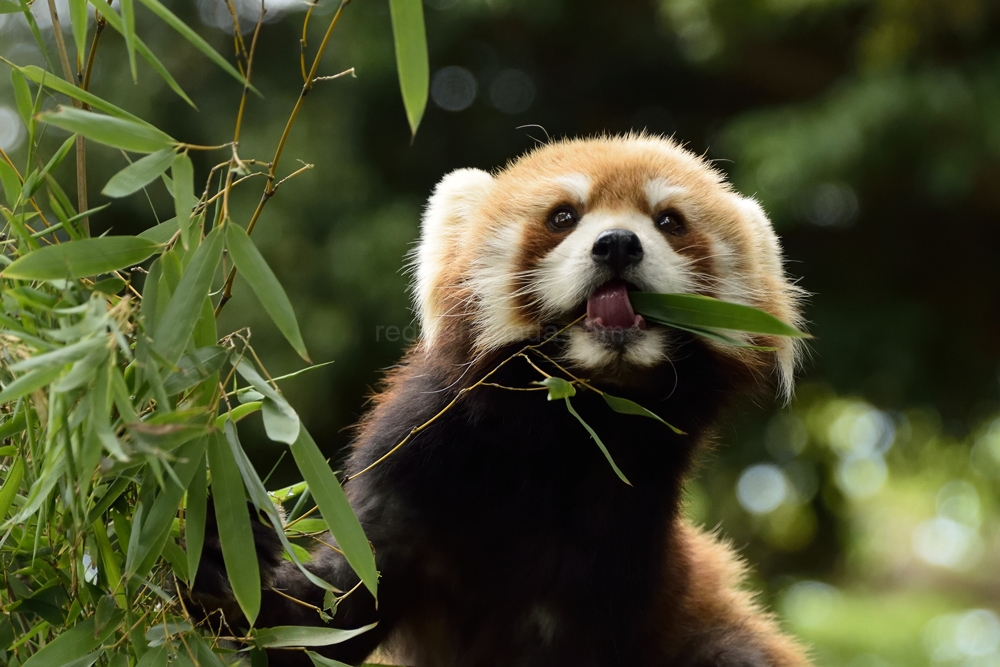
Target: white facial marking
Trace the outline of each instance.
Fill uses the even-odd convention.
[[[665,180],[657,178],[649,180],[644,187],[645,191],[650,208],[654,211],[661,209],[669,205],[670,200],[687,193],[686,189],[680,186],[672,185]]]
[[[521,231],[517,225],[499,223],[494,226],[477,258],[476,264],[468,280],[478,301],[475,307],[476,346],[481,349],[494,349],[506,344],[530,338],[535,332],[535,327],[518,319],[518,308],[515,291],[515,249],[520,247]]]
[[[586,204],[588,200],[591,184],[591,180],[588,176],[581,174],[566,174],[554,178],[553,182],[564,189],[575,199],[578,204]]]

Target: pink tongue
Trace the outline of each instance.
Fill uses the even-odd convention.
[[[634,326],[642,328],[644,324],[643,318],[635,314],[630,302],[625,284],[621,282],[614,281],[601,286],[587,301],[587,323],[595,326],[611,328],[630,328]]]

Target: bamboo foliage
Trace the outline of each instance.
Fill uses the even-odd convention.
[[[342,641],[357,632],[282,627],[224,641],[196,625],[175,592],[196,578],[209,508],[215,508],[223,554],[237,601],[248,620],[256,617],[262,592],[259,572],[240,556],[253,551],[248,501],[275,527],[291,561],[301,567],[308,555],[296,539],[330,530],[366,588],[378,594],[374,555],[335,475],[295,411],[254,353],[246,330],[219,332],[215,319],[232,294],[234,273],[240,271],[276,326],[305,361],[310,360],[289,298],[250,237],[266,203],[284,181],[303,171],[280,172],[280,159],[307,92],[320,79],[323,54],[349,0],[343,0],[325,27],[317,49],[302,55],[303,87],[272,157],[254,159],[240,154],[239,133],[251,81],[260,20],[249,43],[237,36],[237,62],[229,62],[158,0],[122,1],[120,14],[104,2],[92,2],[97,19],[88,27],[86,1],[70,0],[71,31],[76,48],[69,53],[51,2],[59,58],[52,60],[26,2],[9,3],[28,23],[49,68],[7,62],[19,112],[28,134],[28,160],[18,165],[0,150],[2,232],[0,249],[0,663],[13,666],[100,665],[221,665],[232,661],[234,647],[301,649]],[[217,147],[192,146],[87,90],[102,31],[108,24],[125,42],[132,77],[146,75],[143,62],[186,102],[192,102],[136,31],[137,17],[161,20],[187,45],[243,83],[242,98],[234,101],[236,132]],[[161,180],[170,184],[176,216],[135,236],[91,236],[106,207],[87,208],[85,146],[91,141],[129,153],[131,163],[101,187],[105,196],[127,197]],[[270,493],[239,444],[239,420],[260,411],[269,437],[288,446],[306,482]],[[420,0],[402,0],[403,17],[393,23],[398,43],[425,49]],[[405,69],[404,101],[411,124],[422,115],[427,89],[425,66]],[[259,172],[267,183],[250,220],[233,219],[229,201],[244,196],[243,176]],[[71,135],[53,155],[37,155],[40,134],[50,125]],[[61,162],[76,157],[75,203],[51,174]],[[197,174],[190,153],[207,149],[227,156],[210,174]],[[65,102],[54,111],[39,113],[42,95],[61,95]],[[310,574],[317,584],[331,589],[326,615],[344,594]],[[291,504],[287,534],[275,505]],[[319,511],[306,519],[306,497],[315,498]],[[315,2],[307,11],[302,31],[306,35]]]

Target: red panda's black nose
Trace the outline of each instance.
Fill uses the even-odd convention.
[[[592,250],[592,256],[595,262],[606,265],[617,273],[632,264],[638,263],[643,258],[643,248],[640,240],[634,232],[623,229],[612,229],[602,232],[595,241]]]

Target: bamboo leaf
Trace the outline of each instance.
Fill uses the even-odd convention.
[[[76,132],[99,143],[133,152],[152,153],[162,149],[171,147],[178,143],[165,133],[151,126],[126,119],[104,115],[64,106],[59,106],[56,111],[42,114],[40,120],[72,132]]]
[[[316,502],[329,529],[348,562],[364,583],[373,596],[377,598],[378,573],[372,550],[361,526],[340,484],[305,427],[300,427],[299,438],[290,448],[293,457]]]
[[[201,37],[169,9],[157,0],[140,0],[142,4],[155,14],[211,60],[242,84],[250,87],[255,93],[259,94],[229,62],[216,51]]]
[[[75,136],[72,136],[65,140],[61,146],[52,156],[43,168],[39,171],[33,171],[25,180],[22,188],[21,197],[21,201],[26,201],[31,198],[51,171],[60,164],[65,157],[72,148],[75,143]]]
[[[415,136],[426,107],[429,87],[429,68],[422,2],[418,0],[390,0],[390,7],[397,65],[401,92],[412,136]]]
[[[728,346],[763,351],[776,351],[777,347],[754,345],[731,335],[725,330],[683,325],[676,322],[672,322],[667,325],[673,328],[691,333]]]
[[[135,26],[134,0],[120,0],[120,4],[124,26],[124,39],[129,60],[132,77],[134,82],[137,82],[137,74],[135,52],[135,43],[136,39]]]
[[[269,438],[274,441],[289,444],[295,443],[300,434],[300,422],[297,414],[284,397],[276,390],[260,375],[249,361],[244,358],[239,360],[236,366],[236,371],[264,396],[262,407],[265,430]]]
[[[168,396],[173,396],[193,387],[207,378],[221,367],[229,354],[228,350],[220,346],[212,346],[195,349],[192,353],[182,356],[177,363],[177,370],[169,375],[164,382],[164,388]]]
[[[6,477],[0,490],[0,526],[4,523],[8,512],[18,492],[25,468],[24,460],[19,456],[10,467]]]
[[[87,53],[86,48],[86,39],[88,15],[87,14],[87,0],[68,0],[72,31],[77,49],[78,62],[82,63],[86,62]]]
[[[124,611],[117,610],[101,632],[95,632],[95,621],[93,617],[88,618],[67,629],[23,663],[21,667],[64,667],[94,650],[103,643],[105,639],[114,632],[124,616]]]
[[[12,67],[11,72],[11,81],[16,103],[17,110],[26,127],[30,125],[30,120],[33,114],[33,103],[31,98],[31,94],[24,75],[19,68]]]
[[[548,388],[548,400],[551,401],[571,397],[576,395],[576,390],[571,383],[561,378],[555,377],[548,377],[543,380],[536,383],[536,384],[544,386]]]
[[[138,237],[150,240],[160,244],[166,244],[177,232],[179,228],[177,218],[171,218],[148,229],[140,233]]]
[[[40,248],[16,260],[2,272],[3,277],[30,280],[52,280],[78,278],[104,273],[136,265],[160,250],[163,246],[150,240],[131,236],[115,236],[83,239]]]
[[[631,400],[603,393],[602,396],[607,404],[616,412],[624,414],[642,416],[654,419],[660,422],[672,430],[675,434],[684,435],[683,431],[670,424],[654,413]]]
[[[242,478],[232,451],[221,434],[217,433],[209,438],[208,459],[212,474],[211,485],[218,528],[224,563],[234,595],[240,607],[252,625],[260,609],[261,590],[259,570],[248,508],[246,503]]]
[[[192,107],[197,108],[193,102],[187,95],[158,59],[149,49],[137,34],[134,39],[136,49],[139,53],[176,94]],[[124,35],[125,27],[122,19],[107,3],[100,0],[88,0],[94,7],[96,11],[107,20],[108,24],[120,34]]]
[[[0,393],[0,403],[5,403],[13,401],[52,382],[62,371],[62,367],[39,369],[26,374],[18,378],[6,386]]]
[[[0,157],[0,186],[2,186],[8,205],[13,209],[17,203],[22,189],[22,185],[16,171]]]
[[[107,196],[117,198],[129,195],[144,187],[157,178],[170,167],[174,158],[174,151],[170,148],[165,148],[142,158],[132,163],[114,175],[103,188],[102,193]]]
[[[578,413],[573,407],[568,397],[564,398],[568,411],[580,422],[596,443],[618,477],[625,483],[631,486],[631,484],[614,461],[609,451],[603,442],[596,433]]]
[[[189,156],[183,152],[178,154],[174,157],[171,169],[172,178],[174,185],[173,194],[175,205],[175,218],[178,222],[181,233],[181,240],[184,248],[188,248],[190,244],[190,238],[193,220],[193,211],[198,201],[195,195],[193,165]]]
[[[314,584],[327,590],[334,591],[334,587],[305,568],[297,556],[292,544],[288,540],[284,530],[282,519],[244,450],[239,440],[237,430],[232,420],[227,420],[224,426],[225,434],[241,474],[249,496],[255,507],[266,514],[282,544],[292,561],[306,577]]]
[[[190,441],[177,449],[177,463],[172,467],[173,475],[164,480],[164,487],[152,503],[142,522],[140,532],[133,530],[126,565],[126,576],[130,577],[134,575],[145,577],[159,556],[169,535],[172,522],[177,512],[182,497],[193,479],[198,466],[202,465],[207,442],[213,436],[207,436]]]
[[[232,224],[227,227],[226,237],[227,245],[233,261],[249,284],[261,303],[264,309],[291,345],[304,360],[310,362],[291,303],[277,278],[245,231],[238,225]]]
[[[194,584],[203,548],[204,542],[207,513],[207,485],[206,464],[204,455],[196,467],[187,492],[187,505],[185,514],[184,533],[189,581],[189,586]]]
[[[310,646],[324,646],[341,643],[366,632],[375,627],[375,623],[355,629],[347,630],[329,628],[296,626],[281,626],[269,628],[257,629],[251,633],[256,646],[263,648],[276,648]]]
[[[69,83],[34,65],[20,67],[15,70],[21,73],[28,79],[49,89],[66,95],[70,97],[81,101],[96,109],[104,112],[109,115],[128,120],[151,127],[154,127],[138,117],[91,93]]]
[[[162,315],[157,318],[157,326],[155,346],[160,355],[171,364],[175,364],[187,346],[201,312],[203,303],[210,290],[212,280],[220,263],[223,246],[223,234],[221,228],[216,227],[198,248],[183,274]]]
[[[305,653],[310,659],[315,667],[350,667],[347,665],[339,661],[324,657],[312,651],[306,651]]]
[[[11,0],[0,0],[0,14],[21,13],[21,6]]]
[[[661,294],[641,292],[630,292],[629,297],[633,306],[637,312],[658,322],[669,325],[674,323],[701,328],[715,328],[791,337],[809,337],[809,335],[784,322],[770,314],[749,306],[723,301],[706,296],[691,294]]]

